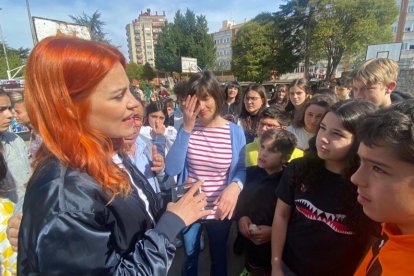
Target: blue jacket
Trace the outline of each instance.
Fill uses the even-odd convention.
[[[167,154],[165,161],[165,171],[168,175],[173,176],[180,174],[177,181],[178,185],[182,185],[188,177],[188,168],[187,153],[189,141],[191,134],[187,132],[181,127],[177,134],[177,138]],[[232,147],[232,159],[228,176],[227,184],[238,181],[244,184],[246,178],[245,155],[245,138],[244,133],[241,127],[235,124],[230,122],[230,135]]]

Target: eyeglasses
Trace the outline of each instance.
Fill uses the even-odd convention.
[[[248,102],[249,100],[254,101],[256,101],[260,99],[260,97],[252,97],[246,96],[244,99],[244,101]]]
[[[266,127],[268,129],[282,129],[283,126],[279,124],[275,125],[277,124],[263,123],[265,122],[259,122],[259,127],[264,128],[262,127]]]

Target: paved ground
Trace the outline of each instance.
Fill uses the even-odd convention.
[[[233,245],[237,232],[236,227],[234,222],[230,232],[227,249],[229,265],[228,270],[228,276],[238,276],[243,269],[244,265],[244,256],[236,256],[233,252]],[[201,253],[199,259],[199,276],[206,276],[210,275],[210,262],[207,235],[205,235],[205,241],[206,247]],[[181,270],[184,258],[183,248],[181,246],[177,252],[171,268],[167,276],[177,276],[181,275]]]

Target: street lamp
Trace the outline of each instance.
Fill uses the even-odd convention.
[[[33,45],[36,45],[37,42],[36,37],[34,33],[34,29],[31,13],[30,9],[29,2],[28,0],[24,1],[26,2],[26,7],[28,15],[29,23],[32,37],[33,43]]]

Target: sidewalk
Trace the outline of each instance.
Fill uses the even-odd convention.
[[[230,232],[227,246],[228,264],[228,276],[239,276],[244,266],[244,256],[236,256],[233,252],[233,244],[236,237],[237,231],[235,221],[232,225]],[[210,262],[207,235],[205,235],[205,249],[200,253],[199,260],[199,276],[210,276]],[[177,276],[181,275],[181,270],[184,259],[184,254],[183,247],[178,249],[172,265],[168,274],[168,276]]]

